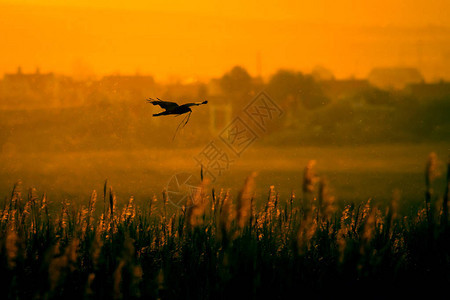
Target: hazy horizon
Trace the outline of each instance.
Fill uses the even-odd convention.
[[[374,67],[414,67],[421,71],[426,81],[450,80],[450,23],[444,16],[450,5],[443,0],[429,4],[419,1],[407,6],[403,1],[357,4],[346,1],[336,4],[325,1],[315,4],[299,4],[294,1],[286,1],[275,7],[267,2],[238,4],[236,0],[223,5],[219,3],[197,3],[170,5],[156,0],[150,3],[135,1],[125,4],[116,1],[108,2],[98,1],[94,3],[67,1],[63,5],[55,1],[30,1],[0,1],[0,31],[5,46],[0,49],[0,74],[15,73],[19,65],[25,73],[33,72],[38,68],[43,72],[53,72],[81,78],[114,74],[142,74],[151,75],[161,81],[190,78],[203,80],[220,76],[237,64],[245,68],[253,76],[261,75],[266,78],[280,69],[298,70],[307,73],[317,66],[328,68],[338,79],[353,77],[365,78]]]

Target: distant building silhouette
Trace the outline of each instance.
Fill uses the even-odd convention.
[[[405,88],[409,84],[419,83],[424,81],[422,74],[417,69],[413,68],[394,67],[392,68],[376,68],[372,70],[369,74],[368,79],[371,84],[379,88],[386,89],[401,89]]]
[[[2,106],[6,106],[10,107],[14,106],[25,107],[31,107],[45,105],[53,105],[57,102],[58,90],[58,83],[56,77],[53,73],[42,73],[37,68],[35,73],[23,73],[21,67],[18,68],[16,73],[5,73],[0,86],[0,98]]]
[[[155,82],[153,76],[135,75],[111,75],[102,77],[97,83],[96,81],[97,88],[104,92],[109,99],[113,100],[129,101],[132,99],[136,100],[141,99],[147,98],[149,94],[154,94]]]
[[[228,101],[225,97],[221,96],[208,96],[208,109],[209,107],[208,115],[205,117],[209,118],[209,129],[212,134],[217,134],[221,132],[232,120],[233,114],[233,108],[232,103]]]

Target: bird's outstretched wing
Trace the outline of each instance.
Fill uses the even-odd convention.
[[[182,106],[190,107],[193,106],[198,106],[203,104],[207,104],[208,102],[209,101],[204,101],[202,102],[196,102],[183,104]]]
[[[152,104],[154,105],[158,105],[162,108],[166,110],[170,109],[169,110],[179,106],[178,104],[174,102],[164,101],[158,98],[155,100],[151,98],[147,99],[147,102]]]

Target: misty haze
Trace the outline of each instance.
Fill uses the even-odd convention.
[[[0,284],[8,298],[131,298],[172,299],[285,298],[313,293],[319,298],[340,295],[340,290],[367,291],[367,298],[385,297],[392,287],[398,288],[389,296],[414,294],[411,286],[420,286],[432,296],[429,286],[446,286],[450,281],[448,201],[450,182],[450,23],[444,13],[450,6],[443,0],[427,5],[423,0],[407,6],[402,1],[358,4],[321,1],[316,5],[285,1],[277,7],[266,1],[222,4],[214,2],[174,3],[133,1],[129,5],[118,2],[40,1],[0,1],[0,172],[0,272],[9,279]]]

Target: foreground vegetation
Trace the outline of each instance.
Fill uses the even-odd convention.
[[[155,198],[145,206],[137,206],[132,197],[124,207],[118,207],[114,191],[106,183],[101,194],[94,191],[85,206],[76,207],[66,200],[50,205],[46,195],[38,195],[34,188],[24,193],[19,182],[5,202],[0,215],[0,271],[3,279],[0,283],[3,296],[14,299],[21,298],[51,299],[58,298],[145,298],[176,299],[283,298],[292,295],[299,297],[311,294],[317,297],[343,295],[347,297],[388,298],[398,292],[402,294],[423,290],[429,294],[443,290],[450,282],[450,234],[448,220],[448,203],[450,179],[450,164],[442,198],[433,188],[433,181],[436,176],[436,157],[431,154],[426,168],[424,206],[414,214],[401,217],[397,212],[400,195],[394,194],[388,207],[375,207],[370,200],[346,205],[343,210],[337,208],[326,181],[315,175],[312,162],[305,169],[302,195],[293,194],[287,199],[281,199],[273,187],[269,189],[267,199],[259,209],[253,195],[255,175],[250,175],[235,200],[227,191],[209,190],[206,177],[202,182],[202,187],[187,198],[183,206],[172,213],[168,193],[164,192],[161,199]]]

